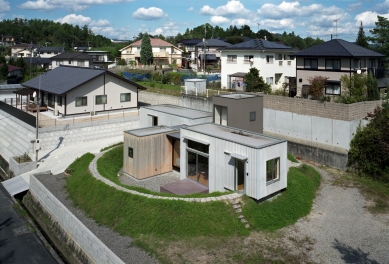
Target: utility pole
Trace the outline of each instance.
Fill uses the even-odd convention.
[[[260,23],[257,23],[258,27],[257,36],[258,39],[259,37],[259,29]]]
[[[339,19],[340,18],[334,20],[334,21],[336,24],[336,32],[335,36],[337,36],[335,38],[337,39],[338,38],[337,29],[337,23]]]
[[[203,43],[204,41],[204,56],[203,60],[204,58],[203,64],[204,64],[203,68],[204,74],[205,76],[205,72],[206,58],[206,23],[205,26],[205,35]]]

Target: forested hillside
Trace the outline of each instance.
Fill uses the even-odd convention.
[[[58,46],[64,46],[68,49],[75,46],[91,46],[96,47],[111,46],[111,40],[101,35],[95,35],[87,25],[80,27],[78,25],[74,26],[66,23],[62,24],[61,23],[48,20],[32,19],[31,20],[14,18],[14,20],[4,20],[0,21],[0,35],[14,36],[16,42],[25,43],[31,43],[43,45]]]

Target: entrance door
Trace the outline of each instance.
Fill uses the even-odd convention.
[[[245,177],[245,162],[244,160],[236,159],[235,157],[235,189],[242,192],[244,191]]]
[[[178,139],[173,139],[173,167],[178,170],[179,170],[180,166],[180,140]]]

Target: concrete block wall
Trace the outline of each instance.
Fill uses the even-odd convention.
[[[182,94],[181,93],[180,100],[180,106],[191,108],[204,111],[213,112],[213,102],[212,97],[197,97],[192,95]]]
[[[165,104],[180,105],[180,97],[173,96],[161,94],[147,92],[143,91],[139,91],[138,94],[138,100],[139,102],[148,104],[153,105]]]
[[[9,160],[9,168],[14,174],[15,175],[20,175],[29,171],[33,170],[37,168],[37,162],[35,161],[29,162],[25,162],[20,164],[13,158],[15,157],[11,157]]]
[[[20,156],[21,154],[28,153],[32,152],[33,147],[30,141],[31,140],[35,139],[35,128],[30,126],[5,112],[0,110],[0,152],[3,157],[8,160],[14,156]]]
[[[50,215],[54,221],[55,221],[65,230],[68,235],[68,239],[72,239],[79,248],[88,258],[90,263],[125,263],[118,257],[102,242],[76,217],[33,175],[30,177],[30,193]]]
[[[59,147],[63,147],[87,142],[96,141],[101,139],[119,136],[123,136],[123,131],[131,129],[135,129],[140,127],[139,116],[129,117],[121,119],[114,119],[104,120],[61,126],[49,127],[41,128],[39,133],[41,140],[41,150],[50,150]]]

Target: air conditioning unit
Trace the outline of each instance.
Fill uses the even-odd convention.
[[[92,111],[90,113],[91,116],[95,115],[95,113],[96,112]]]
[[[54,109],[54,115],[57,116],[59,115],[59,111],[56,109]]]

